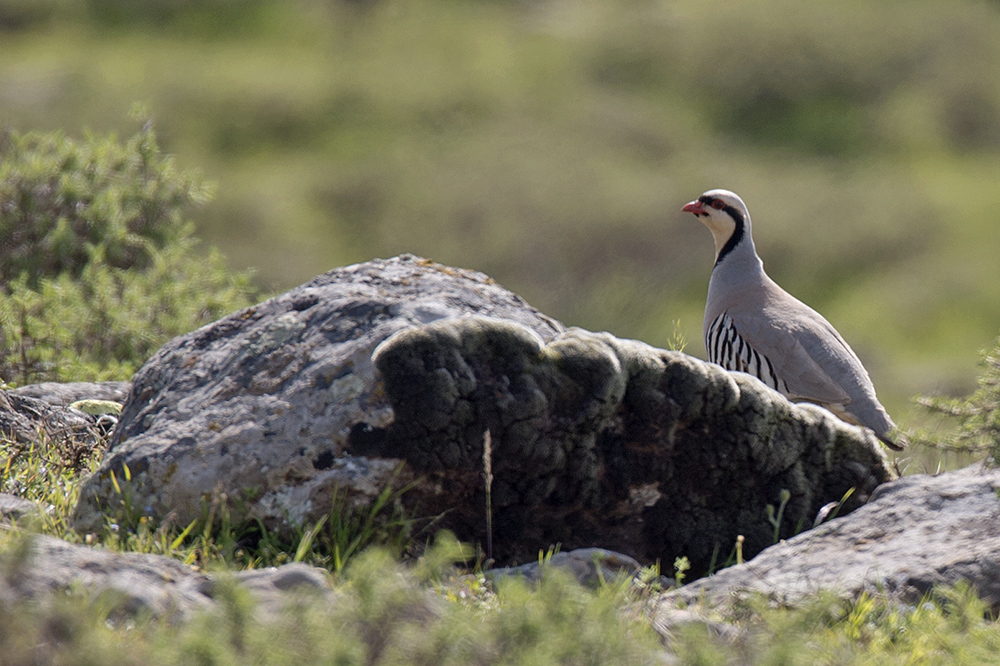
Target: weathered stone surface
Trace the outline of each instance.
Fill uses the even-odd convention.
[[[88,414],[72,408],[30,396],[20,389],[12,391],[0,390],[0,436],[24,443],[39,443],[45,440],[74,438],[83,441],[95,441],[103,435],[98,416]]]
[[[132,504],[157,518],[172,516],[182,525],[200,515],[204,500],[224,496],[235,520],[259,520],[270,529],[312,524],[328,513],[335,493],[368,503],[392,480],[415,484],[402,498],[410,514],[454,531],[463,540],[487,542],[483,455],[484,432],[491,431],[493,553],[499,562],[527,561],[557,542],[565,549],[593,546],[617,549],[645,562],[688,556],[696,573],[725,558],[740,534],[748,557],[772,543],[774,530],[767,513],[789,491],[778,532],[785,537],[812,521],[820,507],[857,488],[842,513],[859,506],[874,486],[892,477],[879,444],[869,432],[845,424],[820,408],[792,405],[753,378],[640,343],[576,329],[567,331],[482,274],[450,268],[409,256],[337,269],[285,294],[170,342],[139,371],[102,468],[86,484],[74,518],[78,529],[92,529],[103,522],[102,512],[118,504],[110,473],[120,482],[129,468]]]
[[[812,598],[820,589],[853,598],[865,591],[913,604],[935,586],[952,585],[960,581],[971,583],[996,612],[1000,607],[1000,470],[975,466],[938,476],[914,475],[878,487],[868,504],[847,516],[838,518],[763,551],[755,559],[694,582],[662,597],[662,612],[668,615],[675,606],[701,601],[711,605],[726,604],[750,594],[763,594],[784,605],[795,605]]]
[[[395,331],[444,318],[480,313],[520,323],[549,340],[563,328],[481,273],[450,268],[412,256],[336,269],[282,295],[229,316],[168,343],[133,377],[133,388],[101,468],[84,488],[74,519],[78,529],[93,530],[103,522],[102,512],[119,504],[110,473],[123,480],[123,465],[129,466],[136,506],[155,517],[175,516],[183,524],[201,515],[203,499],[224,493],[236,519],[260,519],[269,529],[314,522],[329,512],[334,491],[346,492],[363,504],[373,498],[390,482],[399,460],[357,457],[346,452],[347,437],[355,424],[386,425],[392,418],[392,410],[382,397],[370,358],[376,346]]]
[[[10,604],[28,600],[45,605],[55,596],[73,592],[93,597],[104,596],[109,600],[112,617],[144,616],[174,622],[189,620],[200,611],[211,611],[215,606],[219,585],[231,580],[249,590],[262,618],[272,617],[300,594],[310,594],[332,602],[334,595],[324,570],[300,564],[228,574],[205,574],[197,572],[173,559],[154,555],[109,552],[40,535],[21,535],[0,552],[0,562],[4,575],[0,577],[0,604]]]
[[[66,407],[77,401],[86,400],[104,400],[124,403],[132,383],[121,381],[109,381],[107,382],[70,382],[66,383],[50,382],[28,385],[11,390],[13,394],[37,399],[59,406]]]
[[[42,510],[40,506],[34,502],[6,493],[0,493],[0,521],[7,520],[19,520]]]

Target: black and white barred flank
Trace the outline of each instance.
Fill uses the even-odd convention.
[[[786,382],[778,377],[770,360],[746,343],[739,334],[731,318],[724,312],[713,321],[707,332],[705,341],[707,353],[710,361],[719,365],[728,370],[745,372],[758,378],[768,386],[786,395],[790,394]]]

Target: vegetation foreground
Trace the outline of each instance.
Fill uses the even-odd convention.
[[[381,526],[365,535],[370,545],[350,556],[330,579],[337,593],[333,605],[300,597],[278,619],[257,616],[248,593],[234,585],[222,587],[217,610],[180,625],[120,613],[113,598],[74,592],[50,604],[0,604],[0,641],[3,664],[468,664],[992,664],[1000,644],[1000,628],[970,588],[940,590],[913,607],[869,596],[851,601],[820,597],[803,609],[774,608],[763,598],[722,611],[704,611],[709,623],[693,622],[658,635],[650,620],[660,590],[652,567],[635,580],[606,581],[596,589],[587,589],[553,569],[533,588],[518,580],[491,581],[452,537],[441,533],[420,557],[400,561],[398,532]],[[70,442],[35,448],[2,441],[0,452],[6,460],[1,487],[52,507],[32,522],[0,530],[0,574],[3,586],[15,584],[34,532],[120,551],[156,553],[177,558],[194,567],[219,572],[299,561],[331,567],[329,547],[312,529],[300,534],[297,542],[285,544],[243,534],[221,521],[170,531],[153,530],[142,520],[129,527],[109,522],[101,534],[82,536],[68,530],[67,523],[82,477],[94,464],[104,445],[96,446],[82,461]],[[361,536],[360,521],[350,538]]]

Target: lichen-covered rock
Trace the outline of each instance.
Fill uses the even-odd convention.
[[[444,318],[480,313],[523,324],[549,340],[563,328],[481,273],[450,268],[420,258],[405,256],[336,269],[280,296],[238,312],[168,343],[133,377],[133,387],[101,467],[84,486],[73,520],[79,530],[91,531],[103,524],[105,513],[122,510],[123,498],[116,488],[126,485],[131,507],[156,518],[170,517],[184,525],[201,515],[204,504],[224,497],[235,520],[259,521],[272,530],[313,523],[329,513],[334,494],[363,504],[376,497],[394,477],[402,484],[410,480],[407,470],[396,476],[399,460],[351,456],[345,449],[351,428],[361,422],[381,427],[393,419],[392,407],[384,401],[370,358],[376,346],[396,331]]]
[[[268,529],[310,525],[329,513],[334,496],[368,503],[393,480],[413,485],[401,499],[410,515],[453,530],[463,540],[488,543],[484,454],[485,432],[490,431],[492,554],[500,563],[530,560],[548,546],[612,548],[647,562],[688,556],[696,574],[725,559],[741,534],[746,557],[810,524],[821,507],[856,489],[842,509],[845,513],[863,502],[872,487],[892,477],[878,443],[869,432],[845,424],[820,408],[794,406],[756,380],[691,358],[606,334],[564,329],[482,274],[445,267],[411,256],[337,269],[283,295],[170,342],[138,372],[105,461],[84,488],[74,519],[78,529],[93,529],[124,502],[116,486],[126,480],[130,505],[157,518],[172,517],[182,525],[199,516],[206,501],[226,500],[233,520],[261,521]]]
[[[722,563],[742,535],[747,558],[779,539],[810,526],[823,505],[840,500],[854,490],[840,511],[847,512],[863,503],[874,486],[893,477],[881,448],[870,432],[846,424],[819,407],[793,405],[749,375],[729,372],[686,355],[603,334],[572,328],[547,343],[518,324],[481,317],[444,320],[398,332],[377,348],[374,358],[396,418],[385,428],[355,428],[350,451],[367,456],[402,458],[419,471],[449,479],[449,492],[434,506],[460,534],[483,538],[485,488],[482,483],[484,430],[490,430],[494,540],[503,554],[528,559],[533,551],[556,542],[566,547],[599,546],[623,550],[647,562],[688,556],[695,574]],[[469,483],[454,482],[464,473]]]

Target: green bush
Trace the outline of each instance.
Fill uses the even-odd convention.
[[[184,208],[207,199],[207,189],[196,174],[177,170],[171,159],[161,154],[149,122],[124,143],[113,136],[75,141],[59,133],[4,133],[0,138],[0,379],[15,382],[126,379],[165,341],[251,303],[254,291],[247,275],[230,273],[218,252],[196,253],[192,225],[183,219]]]

